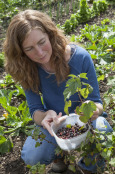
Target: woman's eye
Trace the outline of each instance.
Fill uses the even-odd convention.
[[[43,45],[45,42],[45,40],[44,40],[39,43],[41,45]]]
[[[26,51],[31,51],[32,49],[32,47],[25,50]]]

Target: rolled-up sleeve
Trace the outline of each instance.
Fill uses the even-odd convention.
[[[40,110],[41,111],[45,111],[44,106],[41,100],[41,98],[39,94],[35,93],[31,90],[25,90],[25,93],[28,105],[31,116],[32,117],[35,112],[35,111]]]

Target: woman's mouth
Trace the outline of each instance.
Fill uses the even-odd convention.
[[[45,58],[45,56],[44,56],[38,59],[40,59],[41,60]]]

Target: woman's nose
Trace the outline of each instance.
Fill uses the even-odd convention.
[[[42,48],[41,48],[38,46],[35,47],[36,53],[39,57],[43,55],[43,51]]]

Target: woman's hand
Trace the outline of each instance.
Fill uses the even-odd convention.
[[[91,121],[96,120],[99,116],[99,110],[97,106],[95,107],[97,107],[95,112],[94,110],[93,113],[93,114],[91,118]],[[83,103],[89,103],[91,101],[89,100],[88,100]],[[95,104],[96,104],[96,103],[95,102]]]
[[[51,128],[51,123],[54,122],[55,124],[59,124],[62,120],[63,122],[63,116],[62,119],[59,119],[62,115],[61,111],[57,116],[57,113],[55,111],[51,110],[48,111],[47,112],[45,117],[42,121],[41,124],[44,128],[48,130],[51,135],[53,136]]]
[[[96,120],[99,116],[99,109],[97,107],[95,112],[94,110],[92,117],[91,116],[91,121]]]
[[[91,116],[91,121],[96,120],[99,116],[100,115],[101,115],[103,111],[103,108],[102,104],[98,103],[95,103],[97,108],[96,107],[96,111],[94,111],[92,117]],[[91,101],[89,100],[88,100],[83,103],[89,103]],[[75,112],[77,115],[76,111]],[[83,115],[82,113],[81,116]]]

